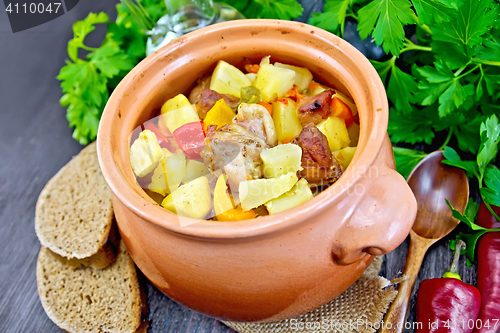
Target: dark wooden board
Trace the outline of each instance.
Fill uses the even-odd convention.
[[[115,1],[83,0],[71,11],[55,20],[29,30],[13,34],[8,23],[5,11],[0,10],[0,291],[0,332],[9,333],[61,332],[45,315],[38,298],[35,275],[36,260],[40,245],[35,234],[33,224],[36,200],[45,183],[74,155],[82,148],[71,136],[72,130],[68,128],[64,110],[58,103],[61,94],[58,82],[55,78],[67,57],[66,45],[71,36],[71,25],[75,20],[84,18],[90,11],[97,12],[104,10],[113,17]],[[221,323],[174,303],[149,284],[147,289],[150,306],[151,333],[183,332],[215,333],[234,332]],[[447,246],[447,239],[433,247],[424,261],[419,280],[441,276],[450,264],[452,255]],[[403,269],[407,248],[406,241],[396,250],[387,256],[382,269],[382,275],[391,278]],[[311,15],[311,7],[318,11],[321,7],[321,1],[304,0],[305,16]],[[475,267],[467,268],[463,267],[462,277],[465,282],[475,283]],[[90,43],[97,43],[102,36],[102,31],[97,31],[90,39]],[[408,320],[414,321],[415,296],[413,297]]]

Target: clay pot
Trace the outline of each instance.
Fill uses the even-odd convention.
[[[416,214],[416,201],[405,181],[394,169],[393,152],[386,132],[388,120],[388,103],[383,85],[377,73],[366,58],[351,45],[326,31],[301,23],[273,20],[245,20],[218,24],[196,31],[178,39],[146,58],[129,73],[113,93],[104,111],[98,133],[98,156],[103,173],[114,195],[113,201],[116,218],[121,235],[137,266],[154,285],[174,300],[204,314],[226,320],[241,321],[275,321],[303,314],[330,301],[354,283],[376,255],[385,254],[395,249],[408,235]],[[129,142],[131,132],[140,124],[153,117],[155,112],[167,99],[190,90],[199,76],[212,70],[219,59],[238,64],[245,57],[259,58],[270,54],[273,60],[308,67],[316,79],[353,97],[360,113],[361,133],[357,152],[350,166],[337,183],[301,206],[275,215],[233,223],[194,220],[177,216],[156,204],[136,183],[129,161]]]

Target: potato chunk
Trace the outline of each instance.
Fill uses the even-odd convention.
[[[244,181],[239,184],[239,197],[242,209],[246,211],[259,206],[273,199],[278,197],[291,189],[298,179],[295,173],[290,172],[279,177],[280,178],[263,179],[259,179]]]
[[[265,205],[270,215],[271,214],[275,214],[289,209],[300,205],[309,200],[313,198],[313,195],[307,181],[304,179],[300,179],[289,191],[283,194],[279,197],[268,202]]]
[[[191,104],[187,98],[187,97],[182,94],[179,94],[172,98],[171,98],[164,103],[161,109],[161,114],[164,114],[175,110],[184,108],[185,107],[191,106]]]
[[[356,147],[347,147],[332,153],[333,157],[341,164],[343,170],[345,171],[351,162],[353,158],[356,151]]]
[[[215,91],[221,94],[227,94],[235,96],[240,97],[241,88],[246,87],[252,85],[250,79],[242,72],[237,68],[231,65],[224,61],[220,60],[217,65],[213,73],[210,85],[210,89]]]
[[[178,153],[174,154],[168,153],[170,154],[164,154],[164,157],[159,162],[151,178],[151,183],[147,186],[150,190],[163,195],[170,193],[178,188],[185,175],[186,167],[186,159],[184,153]]]
[[[295,75],[295,72],[289,69],[276,67],[270,64],[265,64],[260,66],[254,85],[261,91],[263,101],[266,102],[274,101],[280,97],[284,96],[289,90],[293,88]]]
[[[311,72],[307,68],[294,66],[277,62],[273,66],[280,68],[284,68],[292,70],[295,72],[295,78],[294,82],[297,86],[301,92],[306,89],[307,89],[309,85],[312,81],[313,80],[313,76]]]
[[[211,194],[208,179],[205,177],[200,177],[188,183],[183,185],[166,197],[162,202],[162,206],[167,209],[182,216],[198,219],[204,219],[211,210],[212,208]]]
[[[286,99],[275,101],[272,105],[272,116],[274,123],[279,142],[282,142],[286,139],[290,139],[295,137],[299,135],[302,129],[302,126],[298,118],[296,108],[296,103],[289,98],[284,98]]]
[[[196,160],[187,160],[187,161],[184,178],[183,177],[182,182],[186,183],[202,176],[208,175],[210,172],[203,162]]]
[[[264,174],[266,178],[277,178],[284,174],[291,173],[289,172],[296,173],[301,167],[302,149],[298,145],[292,144],[283,144],[270,149],[265,150],[261,152],[260,156],[264,164]]]
[[[188,123],[197,122],[201,121],[194,106],[190,105],[177,109],[173,110],[161,115],[161,117],[169,131],[172,133],[177,129],[182,126]]]
[[[143,177],[152,171],[153,171],[158,162],[163,156],[161,148],[154,133],[149,130],[144,130],[139,135],[130,148],[130,160],[133,171],[139,177]]]
[[[317,127],[327,138],[329,146],[332,151],[336,151],[349,146],[351,141],[344,120],[340,118],[336,117],[328,117],[327,119],[319,123]]]

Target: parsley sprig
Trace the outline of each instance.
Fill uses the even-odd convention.
[[[73,38],[68,43],[68,53],[69,59],[61,70],[57,78],[61,81],[61,89],[64,94],[59,103],[67,109],[67,117],[70,127],[74,128],[73,138],[85,146],[96,138],[99,121],[110,94],[124,76],[141,60],[145,57],[147,36],[123,4],[117,4],[117,18],[115,22],[110,22],[107,13],[91,13],[83,20],[73,23]],[[241,11],[248,18],[276,18],[288,20],[302,15],[303,7],[295,0],[274,1],[268,0],[223,0]],[[143,6],[151,17],[156,21],[166,13],[165,0],[140,0]],[[88,47],[85,43],[85,38],[93,31],[98,24],[107,24],[107,34],[101,45],[97,48]],[[84,58],[80,53],[88,52]]]

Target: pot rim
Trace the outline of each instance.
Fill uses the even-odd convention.
[[[331,205],[336,204],[345,194],[352,187],[365,175],[368,166],[372,165],[380,150],[386,134],[388,119],[388,103],[384,86],[378,74],[367,58],[350,44],[339,37],[319,28],[299,22],[264,19],[251,19],[225,22],[209,26],[190,33],[174,41],[147,57],[131,70],[112,93],[103,113],[99,127],[97,139],[98,157],[102,172],[115,197],[136,215],[162,228],[178,234],[193,237],[219,239],[242,238],[271,233],[285,229],[298,223],[311,221],[315,214]],[[372,126],[360,126],[360,143],[364,143],[362,154],[357,151],[350,166],[337,182],[313,198],[301,205],[277,214],[235,222],[222,222],[181,218],[194,223],[183,227],[178,223],[168,223],[172,220],[179,220],[178,215],[170,212],[157,204],[143,191],[143,196],[132,189],[118,165],[122,162],[113,154],[112,143],[113,119],[116,118],[120,97],[130,89],[141,73],[172,51],[182,48],[183,44],[194,43],[212,33],[216,34],[227,29],[250,29],[264,27],[275,29],[291,28],[292,33],[307,34],[313,40],[341,52],[349,58],[350,62],[342,65],[348,65],[364,73],[363,78],[366,84],[367,95],[372,98],[373,110],[358,109],[361,125],[369,113],[373,114]],[[348,172],[357,166],[365,170],[364,172]],[[354,99],[357,92],[350,92]]]

